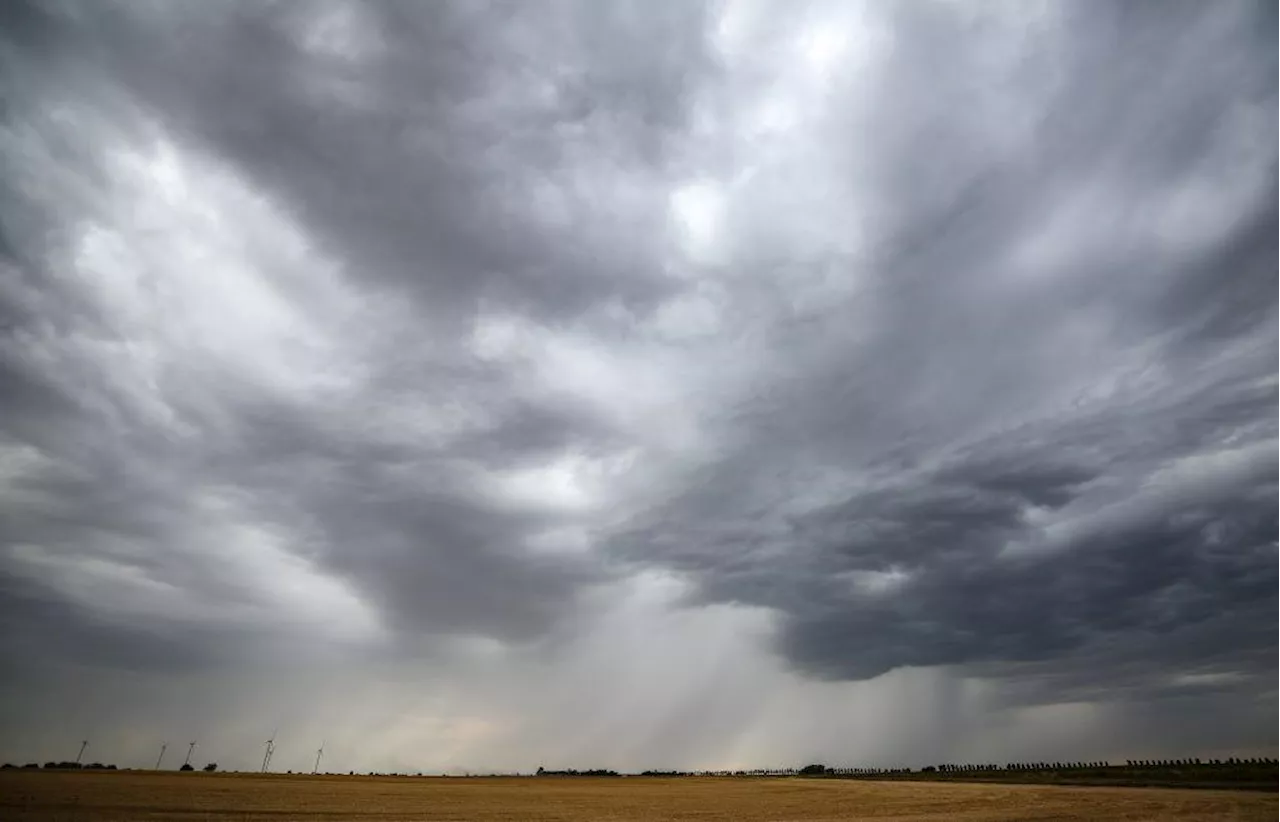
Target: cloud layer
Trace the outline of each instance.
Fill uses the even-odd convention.
[[[0,27],[0,397],[0,649],[26,664],[3,679],[5,756],[58,750],[95,728],[127,758],[169,733],[202,733],[247,767],[270,726],[342,741],[350,768],[745,765],[808,757],[860,762],[1274,749],[1277,579],[1276,55],[1273,12],[1260,4],[963,4],[549,3],[218,3],[203,7],[133,2],[10,4]],[[100,693],[69,714],[67,680]]]

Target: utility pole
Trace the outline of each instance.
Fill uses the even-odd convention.
[[[80,748],[75,761],[77,765],[81,764],[83,754],[89,743],[88,740],[82,740]]]
[[[184,762],[184,766],[190,764],[191,756],[192,758],[193,751],[196,746],[196,742],[192,740],[189,745],[188,753]]]
[[[164,757],[165,753],[167,749],[167,742],[163,742],[160,749],[159,755],[156,762],[155,769],[159,770],[162,761]]]
[[[312,773],[313,775],[317,773],[324,749],[324,745],[323,740],[320,747],[317,751]]]

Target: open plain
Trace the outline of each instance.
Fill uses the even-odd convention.
[[[468,822],[515,819],[542,822],[639,822],[643,820],[741,821],[936,820],[991,822],[998,820],[1271,820],[1277,817],[1277,796],[1273,793],[1204,790],[858,781],[791,778],[442,778],[299,776],[246,774],[58,773],[16,771],[0,774],[0,818],[20,822],[281,822],[290,820]]]

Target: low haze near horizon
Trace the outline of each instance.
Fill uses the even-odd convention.
[[[876,765],[1276,753],[1277,739],[1277,16],[1262,2],[494,2],[5,2],[0,20],[0,761],[69,760],[87,737],[86,760],[149,766],[166,739],[172,766],[196,738],[195,763],[254,770],[275,730],[274,769],[308,770],[323,739],[326,769],[419,771]]]

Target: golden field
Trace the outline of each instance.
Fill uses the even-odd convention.
[[[1094,820],[1275,820],[1278,808],[1276,794],[1206,790],[817,780],[790,778],[416,778],[102,772],[11,772],[0,773],[0,819],[16,822],[284,822],[307,819],[361,822],[532,820],[539,822],[637,822],[641,820],[756,821],[907,820]]]

